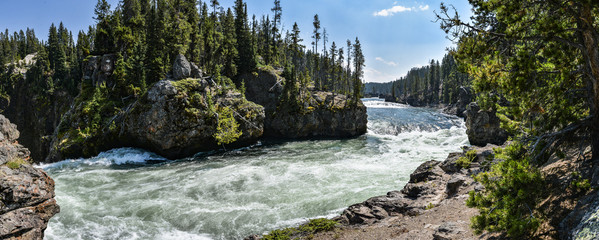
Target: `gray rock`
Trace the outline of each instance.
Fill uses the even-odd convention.
[[[465,155],[462,153],[453,152],[455,153],[449,153],[447,159],[442,162],[439,166],[442,170],[449,174],[451,174],[457,172],[461,170],[461,167],[457,166],[456,161],[461,157]]]
[[[178,54],[174,62],[172,72],[173,70],[173,78],[176,80],[184,79],[190,77],[192,74],[192,67],[189,62],[183,54]]]
[[[433,234],[433,239],[436,240],[457,240],[456,235],[462,232],[463,231],[456,223],[452,222],[446,222],[439,226]]]
[[[409,183],[415,183],[427,181],[437,179],[435,178],[439,176],[439,174],[432,170],[440,164],[440,161],[431,160],[421,164],[411,175],[410,173],[410,178]]]
[[[155,152],[165,157],[172,159],[187,157],[202,151],[214,150],[220,148],[214,137],[217,130],[218,118],[218,113],[213,111],[217,106],[230,108],[242,134],[232,146],[246,146],[254,142],[263,135],[264,111],[263,107],[247,101],[241,94],[234,92],[229,92],[221,94],[213,94],[217,91],[209,87],[207,82],[202,79],[189,79],[176,82],[166,80],[156,83],[148,92],[146,98],[141,99],[126,113],[124,138],[129,139],[129,143]],[[208,95],[211,96],[212,106],[209,105]]]
[[[160,80],[162,81],[157,82],[151,90],[152,91],[148,91],[148,98],[150,101],[157,102],[163,99],[174,96],[176,93],[177,95],[177,89],[173,85],[171,81],[164,80]]]
[[[355,106],[349,106],[350,100],[347,96],[325,92],[320,92],[312,91],[310,100],[306,101],[304,106],[302,106],[305,111],[298,111],[296,108],[279,104],[279,99],[283,91],[284,79],[278,75],[277,70],[269,69],[271,70],[259,70],[257,75],[250,74],[246,74],[241,77],[241,81],[245,81],[246,91],[246,97],[251,101],[264,106],[266,114],[265,125],[265,135],[270,137],[289,138],[348,137],[359,136],[366,132],[367,119],[366,108],[361,101]]]
[[[108,87],[113,86],[114,82],[109,81],[111,76],[114,69],[114,65],[116,60],[116,55],[112,54],[108,54],[101,56],[92,56],[88,58],[84,66],[83,71],[83,79],[87,81],[91,80],[91,84],[95,86],[99,86],[105,83]]]
[[[191,71],[191,77],[194,78],[203,78],[203,73],[195,63],[191,62],[190,61]]]
[[[4,116],[0,115],[0,134],[4,137],[0,141],[0,181],[0,239],[43,239],[43,231],[46,229],[49,219],[61,210],[54,199],[54,181],[43,171],[32,166],[27,162],[29,159],[29,151],[22,146],[16,143],[16,139],[19,135],[15,125],[10,123]],[[4,165],[8,161],[19,161],[21,162],[17,167]]]
[[[446,193],[448,197],[450,197],[454,195],[458,192],[460,188],[464,183],[466,181],[463,177],[459,176],[454,176],[447,182],[446,189],[445,193]]]
[[[468,139],[472,145],[480,146],[484,146],[489,143],[498,145],[502,145],[507,139],[507,132],[500,128],[500,121],[494,112],[492,112],[481,110],[477,103],[475,102],[469,104],[466,113],[466,123]]]

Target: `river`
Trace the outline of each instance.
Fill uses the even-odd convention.
[[[449,152],[459,151],[461,146],[468,144],[463,121],[434,109],[414,108],[404,105],[384,102],[378,99],[364,99],[368,112],[368,133],[361,137],[343,140],[314,140],[283,142],[266,141],[247,148],[224,152],[201,153],[191,158],[169,161],[147,151],[126,148],[107,151],[94,158],[71,160],[40,166],[56,181],[56,198],[62,211],[50,220],[45,239],[53,240],[76,239],[240,239],[251,234],[260,234],[275,229],[297,225],[311,218],[336,216],[346,207],[392,190],[400,190],[408,180],[410,173],[423,162],[431,159],[444,160]]]

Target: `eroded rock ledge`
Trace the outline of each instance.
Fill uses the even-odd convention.
[[[50,218],[59,212],[60,209],[55,200],[54,185],[54,181],[42,170],[33,167],[30,163],[30,152],[16,141],[19,136],[16,126],[8,121],[3,115],[0,115],[0,239],[43,239],[44,233]]]

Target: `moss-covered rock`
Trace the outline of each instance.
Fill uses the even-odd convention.
[[[329,92],[302,90],[296,102],[291,103],[283,96],[285,79],[280,76],[280,72],[270,67],[264,67],[252,74],[245,74],[240,78],[240,82],[245,82],[247,98],[265,107],[266,114],[265,125],[265,136],[281,138],[327,138],[350,137],[358,136],[367,132],[367,115],[366,108],[360,100],[355,100],[346,96]]]
[[[284,103],[280,104],[277,109],[271,116],[270,125],[267,127],[268,135],[276,137],[297,138],[326,137],[350,137],[362,135],[367,132],[367,113],[365,105],[359,100],[355,101],[346,96],[327,92],[316,91],[310,93],[309,97],[301,100],[301,106],[288,105]]]
[[[237,127],[227,130],[238,132],[230,134],[231,138],[225,144],[236,146],[250,145],[263,135],[264,110],[262,106],[248,101],[236,90],[216,87],[201,79],[187,79],[178,81],[160,81],[149,90],[147,95],[135,104],[125,117],[126,131],[131,139],[138,145],[156,152],[168,158],[177,158],[192,155],[198,152],[219,148],[219,141],[217,141],[218,132],[219,122],[234,123]]]
[[[234,123],[239,134],[233,134],[234,138],[229,139],[226,144],[234,147],[252,144],[263,135],[264,108],[248,101],[236,89],[220,87],[203,79],[185,79],[177,81],[164,80],[156,83],[144,95],[129,103],[110,100],[102,86],[86,88],[77,99],[73,108],[64,116],[52,142],[51,154],[46,161],[56,161],[67,158],[89,157],[110,149],[120,147],[137,147],[153,151],[165,157],[173,159],[190,156],[201,151],[213,150],[221,147],[216,138],[219,122]],[[226,120],[225,115],[234,117]],[[218,114],[227,111],[231,114]]]

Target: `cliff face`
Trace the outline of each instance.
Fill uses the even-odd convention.
[[[266,114],[265,125],[265,136],[281,138],[322,138],[353,137],[366,133],[367,127],[367,115],[366,108],[359,99],[356,104],[346,96],[329,92],[315,91],[310,91],[307,98],[302,100],[300,108],[281,102],[280,97],[283,93],[284,78],[280,77],[278,72],[274,69],[262,68],[254,75],[248,74],[241,77],[246,86],[246,93],[248,100],[264,106]]]
[[[10,123],[3,115],[0,115],[0,239],[43,239],[44,233],[50,218],[59,212],[60,209],[54,198],[54,181],[43,171],[30,165],[30,152],[15,140],[20,137],[15,125]]]
[[[343,95],[334,94],[329,92],[311,92],[311,98],[305,101],[302,110],[300,110],[282,105],[271,115],[270,124],[267,129],[270,136],[292,138],[329,137],[350,137],[362,135],[367,132],[367,111],[365,105],[359,100],[356,104],[350,99]]]
[[[31,54],[26,57],[25,61],[22,60],[23,67],[16,70],[18,72],[10,89],[6,89],[9,95],[0,98],[0,109],[4,115],[14,123],[20,131],[19,142],[24,145],[30,150],[32,159],[36,161],[41,161],[45,159],[48,154],[49,150],[51,136],[60,122],[61,117],[69,108],[74,97],[69,92],[62,90],[46,91],[49,89],[40,89],[33,87],[32,80],[27,80],[28,71],[35,62],[35,54]]]

